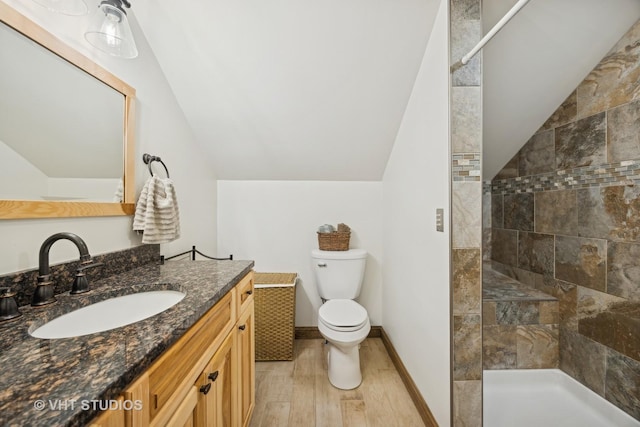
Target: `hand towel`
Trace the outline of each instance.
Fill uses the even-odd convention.
[[[175,188],[171,179],[153,176],[148,179],[143,188],[137,203],[133,224],[133,230],[143,232],[142,243],[148,244],[165,243],[172,241],[180,237],[179,209],[178,208]]]

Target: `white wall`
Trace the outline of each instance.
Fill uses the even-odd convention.
[[[135,19],[135,3],[129,14],[131,24],[140,54],[138,58],[131,60],[112,58],[95,50],[84,41],[83,32],[87,26],[89,17],[70,17],[48,12],[33,1],[3,0],[7,4],[16,9],[135,88],[137,92],[136,115],[136,160],[136,180],[138,193],[149,174],[141,159],[144,152],[161,156],[167,165],[176,186],[181,216],[182,236],[179,240],[162,246],[162,253],[169,255],[189,249],[194,244],[205,253],[216,253],[215,215],[216,209],[216,177],[212,167],[205,162],[192,133],[154,56]],[[141,238],[132,232],[132,217],[107,217],[103,218],[15,220],[0,220],[0,274],[37,267],[39,246],[49,235],[62,231],[75,232],[84,238],[92,255],[124,249],[141,244]],[[77,249],[68,242],[54,245],[49,256],[52,263],[78,258]]]
[[[445,233],[436,232],[435,208],[445,208],[445,218],[449,217],[449,192],[448,69],[448,13],[447,2],[442,0],[436,20],[411,97],[383,178],[384,225],[383,286],[383,326],[439,424],[443,426],[450,425],[450,342],[449,223],[445,220]]]
[[[261,272],[297,272],[301,280],[296,292],[296,326],[317,326],[317,310],[321,303],[317,293],[311,265],[310,251],[318,248],[316,231],[319,225],[326,223],[336,225],[341,222],[350,226],[352,230],[350,247],[366,249],[369,253],[363,287],[359,301],[367,310],[373,325],[381,324],[382,190],[382,182],[274,181],[222,181],[218,182],[218,248],[221,255],[233,254],[235,259],[255,259],[255,270]]]

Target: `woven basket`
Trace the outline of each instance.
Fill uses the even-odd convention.
[[[295,282],[297,275],[293,273],[255,273],[255,290],[255,360],[262,361],[293,360],[295,324]],[[272,285],[265,287],[260,287],[260,285]]]
[[[330,233],[322,233],[318,232],[318,241],[320,250],[331,251],[347,251],[349,248],[350,236],[350,232],[335,231]]]

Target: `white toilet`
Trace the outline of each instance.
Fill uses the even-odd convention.
[[[353,249],[346,251],[332,251],[312,250],[312,258],[318,292],[324,302],[318,312],[318,327],[321,334],[328,342],[328,374],[330,383],[337,388],[346,390],[358,387],[362,380],[359,355],[359,345],[369,334],[371,328],[367,310],[354,300],[360,294],[365,268],[367,252],[361,249]]]

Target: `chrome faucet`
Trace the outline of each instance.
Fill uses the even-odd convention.
[[[72,294],[88,292],[88,282],[85,276],[84,270],[93,266],[102,265],[99,263],[93,264],[86,244],[80,237],[75,234],[67,232],[63,232],[52,235],[43,242],[39,252],[39,273],[36,286],[31,305],[34,306],[43,306],[55,302],[54,291],[54,282],[50,280],[49,263],[49,252],[52,245],[57,241],[63,239],[69,240],[74,243],[80,253],[80,258],[81,266],[77,271],[71,292]]]

